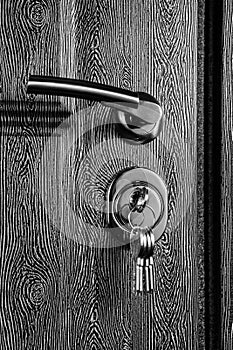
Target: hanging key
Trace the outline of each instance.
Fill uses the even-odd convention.
[[[142,231],[141,236],[141,247],[142,247],[139,258],[140,258],[139,273],[139,292],[143,292],[143,276],[145,260],[147,245],[147,237],[145,233],[145,232]]]
[[[135,235],[139,236],[139,238],[131,242],[130,245],[131,250],[133,258],[136,260],[136,267],[135,286],[136,292],[142,291],[142,270],[141,257],[143,256],[144,248],[144,236],[141,228],[139,227],[133,227],[132,231],[131,233]]]
[[[153,254],[155,242],[154,234],[152,230],[150,230],[149,235],[150,233],[151,245],[151,250],[149,260],[149,267],[150,283],[150,290],[152,291],[154,288],[154,267]]]
[[[149,260],[151,252],[151,239],[148,231],[146,230],[145,234],[146,236],[146,247],[145,264],[145,268],[144,266],[145,274],[145,287],[147,292],[151,291],[150,290],[150,279],[149,268],[150,260]]]
[[[140,289],[140,268],[141,258],[138,257],[137,259],[136,270],[136,291],[138,292]]]
[[[137,292],[141,291],[142,287],[142,280],[141,261],[141,257],[143,253],[143,235],[142,231],[141,230],[139,239],[140,243],[140,248],[137,259],[136,272],[136,290]]]

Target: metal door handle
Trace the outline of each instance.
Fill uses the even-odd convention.
[[[154,139],[158,134],[162,127],[163,117],[162,110],[157,100],[149,94],[142,92],[134,92],[124,89],[118,88],[111,86],[97,83],[80,80],[64,78],[45,76],[32,75],[29,79],[27,89],[27,93],[51,95],[67,96],[92,100],[101,102],[104,105],[113,109],[114,113],[115,123],[120,126],[119,130],[121,135],[134,142],[139,143],[146,143]]]

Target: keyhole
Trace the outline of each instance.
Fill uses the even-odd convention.
[[[145,187],[139,188],[141,187],[137,187],[132,193],[130,197],[129,204],[130,210],[132,211],[136,211],[140,213],[143,211],[148,201],[149,197],[148,193],[148,189]]]

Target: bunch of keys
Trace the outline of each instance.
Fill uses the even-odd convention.
[[[136,252],[134,251],[136,258],[136,292],[143,292],[144,284],[146,292],[151,292],[154,288],[154,271],[153,252],[155,243],[155,239],[152,228],[156,225],[156,219],[151,227],[147,227],[133,226],[131,218],[131,214],[136,211],[136,212],[141,213],[147,205],[147,208],[149,208],[153,214],[155,220],[155,214],[153,209],[147,204],[148,198],[148,192],[145,187],[141,189],[136,189],[132,196],[130,200],[130,206],[131,210],[128,217],[128,220],[132,228],[131,233],[135,234],[138,239],[131,243],[131,247],[136,248]]]
[[[139,239],[136,243],[138,254],[136,258],[136,292],[143,292],[145,286],[146,292],[151,292],[154,288],[154,272],[153,251],[155,242],[154,238],[154,234],[150,228],[146,228],[134,227],[132,231],[139,233]],[[139,247],[138,245],[139,242]]]

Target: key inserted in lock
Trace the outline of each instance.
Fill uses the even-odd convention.
[[[167,222],[167,199],[168,195],[166,186],[160,176],[154,172],[146,168],[134,168],[128,169],[118,174],[111,184],[107,194],[107,219],[109,227],[119,227],[123,232],[127,232],[130,241],[136,238],[132,229],[135,227],[147,227],[152,229],[155,239],[158,240],[165,230]]]
[[[149,198],[148,195],[148,188],[144,187],[140,188],[141,187],[137,187],[133,192],[130,197],[129,202],[129,207],[131,211],[136,211],[140,213],[144,210]]]

